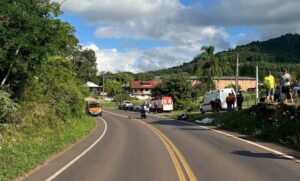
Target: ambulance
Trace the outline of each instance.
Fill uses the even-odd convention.
[[[172,97],[168,96],[163,96],[160,98],[155,98],[151,100],[150,112],[159,112],[157,113],[162,112],[173,111],[174,109]]]

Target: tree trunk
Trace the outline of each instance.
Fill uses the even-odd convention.
[[[15,63],[15,62],[17,58],[16,56],[18,55],[20,47],[19,46],[15,53],[15,61],[14,61],[10,64],[9,69],[8,69],[6,74],[2,81],[1,80],[1,85],[0,86],[3,86],[7,80],[7,79],[9,76],[14,63]]]

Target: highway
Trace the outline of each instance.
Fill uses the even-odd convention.
[[[254,145],[214,131],[179,121],[150,116],[145,120],[139,120],[139,113],[134,113],[116,110],[106,109],[101,118],[95,118],[97,122],[97,126],[91,134],[81,141],[64,152],[55,156],[40,167],[28,174],[23,180],[34,181],[46,180],[67,181],[136,181],[186,181],[190,180],[209,181],[219,180],[226,181],[252,181],[267,180],[274,181],[278,180],[300,181],[300,163],[295,160],[283,156],[277,155],[272,152]]]

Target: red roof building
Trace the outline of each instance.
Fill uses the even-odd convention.
[[[152,89],[156,88],[159,85],[160,81],[158,80],[153,80],[149,81],[134,81],[131,83],[132,91],[133,89],[132,96],[142,100],[146,99],[150,99],[151,97],[151,93]]]

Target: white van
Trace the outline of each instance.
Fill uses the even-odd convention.
[[[229,93],[233,92],[235,97],[236,97],[236,93],[235,93],[234,89],[230,88],[227,88],[223,89],[219,89],[209,92],[206,93],[204,98],[204,102],[200,105],[200,112],[202,112],[203,113],[212,111],[212,108],[210,103],[212,99],[216,99],[218,96],[221,100],[221,104],[222,110],[227,109],[226,98],[229,94]],[[236,101],[234,106],[235,108],[236,106]]]

